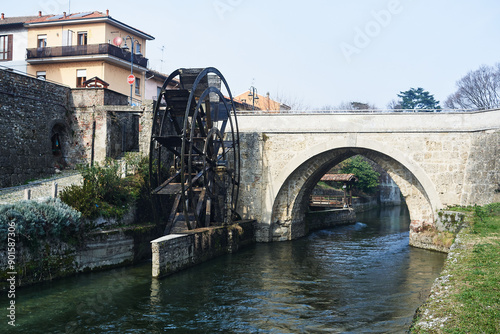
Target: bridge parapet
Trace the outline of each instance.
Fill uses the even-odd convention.
[[[487,111],[436,113],[423,112],[419,113],[365,113],[361,112],[351,113],[317,113],[298,113],[294,114],[286,113],[239,113],[240,131],[245,132],[304,133],[381,133],[396,132],[412,133],[435,132],[466,132],[491,130],[500,128],[500,109]]]

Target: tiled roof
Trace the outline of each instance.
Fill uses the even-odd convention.
[[[321,179],[321,181],[325,181],[344,182],[356,181],[358,180],[356,176],[353,174],[325,174]]]
[[[56,15],[49,15],[40,17],[36,17],[32,20],[25,22],[28,23],[54,22],[65,20],[76,20],[81,19],[100,18],[104,18],[109,16],[105,14],[97,11],[92,11],[94,12],[73,13],[65,16],[64,14]]]
[[[68,24],[72,22],[79,23],[75,21],[82,20],[106,20],[110,23],[132,33],[140,35],[144,38],[148,40],[153,40],[154,37],[140,30],[119,21],[109,16],[109,12],[104,13],[97,11],[90,12],[86,12],[67,14],[40,16],[26,22],[26,24],[36,26],[42,24],[52,25],[56,25],[60,22],[64,22],[64,24]]]
[[[5,17],[2,19],[0,19],[0,25],[17,24],[25,23],[26,22],[35,19],[39,18],[39,16],[23,16],[21,17]]]

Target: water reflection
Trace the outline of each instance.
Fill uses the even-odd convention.
[[[410,248],[408,244],[409,219],[406,211],[394,208],[378,212],[359,215],[360,222],[353,225],[315,232],[307,237],[291,242],[260,244],[237,253],[220,258],[160,280],[151,278],[150,264],[107,272],[84,275],[47,285],[19,290],[17,326],[15,331],[0,323],[1,333],[185,333],[344,333],[372,332],[401,333],[407,329],[416,308],[422,301],[445,260],[443,254]],[[6,305],[3,299],[0,304],[2,308]]]

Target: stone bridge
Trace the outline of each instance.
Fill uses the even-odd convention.
[[[240,211],[245,218],[256,219],[259,223],[257,237],[258,241],[290,240],[305,235],[308,230],[304,218],[308,208],[308,200],[312,190],[323,174],[346,158],[359,154],[372,160],[384,168],[399,187],[409,209],[411,219],[410,240],[411,245],[421,245],[418,232],[434,224],[438,211],[452,205],[479,205],[500,201],[500,110],[451,113],[385,113],[283,114],[278,113],[242,114],[238,116],[242,153],[242,183],[240,189]]]

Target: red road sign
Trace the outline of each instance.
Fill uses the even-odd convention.
[[[130,74],[127,78],[127,80],[128,84],[132,85],[135,81],[135,76],[132,74]]]

